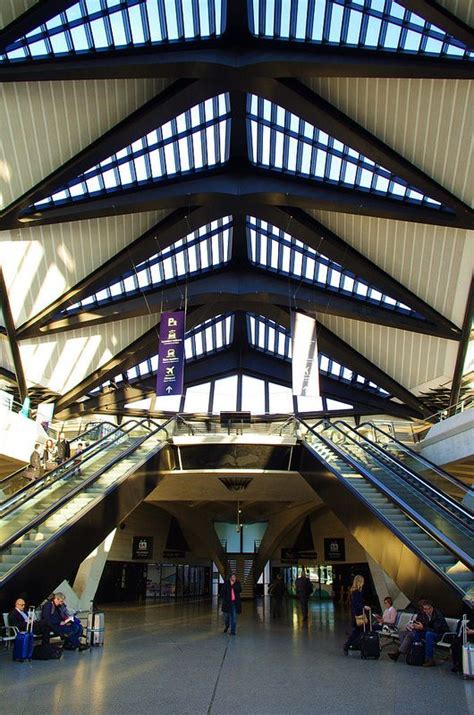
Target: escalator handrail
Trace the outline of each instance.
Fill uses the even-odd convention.
[[[54,469],[48,472],[38,479],[25,485],[7,499],[0,503],[0,518],[6,516],[32,496],[40,493],[43,489],[48,488],[57,481],[72,474],[77,468],[76,456],[70,458]],[[117,428],[89,446],[80,453],[82,461],[93,455],[93,450],[100,449],[101,444],[119,431],[126,434],[125,428],[133,424],[134,428],[142,424],[137,420],[132,420],[124,425]],[[52,474],[61,468],[61,472],[51,478]],[[18,501],[25,497],[24,501]]]
[[[29,465],[27,464],[4,478],[0,479],[0,488],[4,488],[2,486],[6,481],[18,476],[19,472],[23,471],[27,469]],[[92,431],[97,429],[97,426],[95,426],[86,431],[81,434],[77,435],[69,440],[69,445],[77,440],[87,439],[87,434]],[[113,426],[114,428],[118,427],[112,423],[113,422],[105,421],[99,424],[107,424]],[[0,506],[9,500],[7,498],[4,502],[0,502]],[[31,482],[30,484],[24,486],[31,486]],[[108,434],[112,434],[113,430]],[[97,444],[98,440],[93,444]],[[12,497],[15,495],[9,495]],[[65,464],[66,462],[61,463]]]
[[[373,422],[364,422],[358,426],[357,431],[362,427],[368,426],[387,437],[393,442],[395,442],[401,449],[403,451],[414,457],[418,460],[426,464],[430,468],[448,481],[449,481],[467,493],[471,492],[473,487],[470,487],[453,475],[450,474],[435,464],[425,457],[411,449],[391,435],[378,427]]]
[[[340,481],[344,483],[344,487],[357,499],[363,502],[368,509],[408,548],[424,563],[431,568],[452,586],[456,590],[460,593],[460,597],[464,597],[465,594],[459,584],[451,579],[449,575],[445,572],[426,554],[419,548],[415,542],[410,541],[408,537],[381,512],[377,510],[365,496],[357,491],[350,483],[339,475],[335,468],[320,455],[312,444],[307,442],[307,447],[317,454],[317,458],[323,460],[331,473]],[[332,448],[332,445],[327,443],[323,438],[321,441],[328,446]]]
[[[436,541],[445,548],[447,548],[453,555],[470,569],[474,569],[474,559],[449,538],[428,521],[399,497],[388,487],[382,483],[363,466],[333,443],[320,434],[315,432],[300,418],[301,423],[328,447],[334,451],[353,469],[357,471],[387,497],[414,521],[416,525],[426,532]],[[370,505],[372,511],[374,511],[373,505]]]
[[[16,532],[0,543],[0,553],[11,545],[27,532],[39,525],[78,494],[86,489],[98,479],[102,474],[110,469],[119,461],[125,458],[139,447],[144,442],[161,430],[165,430],[167,435],[166,425],[175,420],[174,415],[153,431],[146,435],[138,439],[124,451],[117,455],[89,477],[55,502],[49,507],[38,514],[31,521],[24,525]]]
[[[474,513],[470,508],[454,499],[409,468],[395,457],[393,457],[374,442],[362,435],[350,425],[341,419],[331,423],[331,427],[337,429],[342,433],[347,435],[351,441],[365,448],[354,440],[351,436],[339,429],[338,424],[340,424],[352,431],[361,439],[382,455],[387,460],[394,463],[397,468],[403,470],[411,478],[419,482],[425,487],[429,489],[440,498],[451,505],[455,511],[472,520],[474,517]],[[440,506],[449,513],[456,518],[463,518],[454,513],[450,512],[441,501]],[[383,461],[375,455],[370,455],[380,464],[386,467]],[[395,471],[395,474],[410,483],[405,475],[398,475]],[[412,487],[417,485],[410,484]]]

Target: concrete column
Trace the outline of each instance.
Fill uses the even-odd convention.
[[[394,607],[398,610],[404,610],[410,602],[406,595],[401,591],[393,580],[379,565],[366,551],[366,556],[372,578],[382,610],[384,597],[389,596],[392,598]]]

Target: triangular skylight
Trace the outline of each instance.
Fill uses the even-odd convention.
[[[220,36],[224,30],[223,0],[81,0],[8,46],[4,55],[0,55],[0,62],[19,61],[89,54],[109,50],[119,50],[157,45],[184,40],[203,40]]]
[[[232,314],[225,314],[216,316],[198,325],[185,333],[185,351],[186,363],[208,355],[213,354],[222,350],[232,343],[234,318]],[[158,354],[156,353],[138,364],[117,375],[111,380],[107,380],[100,386],[90,391],[89,395],[94,396],[103,391],[119,389],[154,376],[158,368]]]
[[[249,313],[247,314],[248,336],[249,342],[256,350],[287,360],[291,360],[291,332],[275,322],[267,318]],[[319,351],[319,370],[321,374],[348,385],[372,392],[380,397],[387,398],[391,397],[390,393],[376,384],[371,380],[341,364],[329,355]]]
[[[317,181],[370,193],[381,196],[438,209],[443,208],[439,202],[427,196],[408,183],[340,141],[276,104],[253,95],[249,95],[247,109],[250,126],[250,159],[256,165],[313,179]]]
[[[377,288],[344,267],[296,239],[288,233],[264,221],[248,215],[247,220],[247,233],[249,241],[249,256],[251,263],[279,274],[287,275],[327,290],[336,292],[341,295],[380,306],[389,310],[421,319],[425,317],[403,303],[383,293]]]
[[[301,0],[290,2],[276,2],[272,0],[250,0],[250,31],[257,37],[315,43],[332,46],[373,50],[461,59],[472,58],[472,53],[463,43],[393,0]]]
[[[162,179],[221,164],[228,160],[230,116],[229,94],[222,94],[195,106],[112,155],[103,160],[58,189],[54,194],[34,203],[30,210],[41,209],[108,194],[117,191],[136,188]]]
[[[202,226],[162,251],[158,251],[111,283],[89,296],[63,310],[62,314],[73,314],[128,297],[148,292],[185,276],[193,276],[224,265],[230,260],[232,252],[232,216],[227,216]],[[159,249],[159,235],[156,235],[156,248]]]

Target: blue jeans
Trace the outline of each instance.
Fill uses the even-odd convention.
[[[63,626],[59,625],[53,628],[53,632],[57,635],[59,635],[65,638],[65,644],[71,647],[79,647],[80,643],[80,637],[83,631],[82,626],[79,620],[75,618],[73,621]]]
[[[225,627],[228,629],[230,625],[230,630],[231,634],[235,634],[236,630],[237,615],[236,608],[235,604],[231,604],[229,607],[229,611],[225,613]]]
[[[428,661],[434,658],[434,651],[436,643],[441,639],[442,634],[437,633],[432,631],[426,631],[425,636],[425,657]]]

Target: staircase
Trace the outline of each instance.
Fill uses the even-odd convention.
[[[253,600],[254,596],[254,555],[236,555],[233,557],[227,559],[227,574],[229,575],[234,572],[235,572],[237,579],[241,584],[241,599],[246,600]]]

